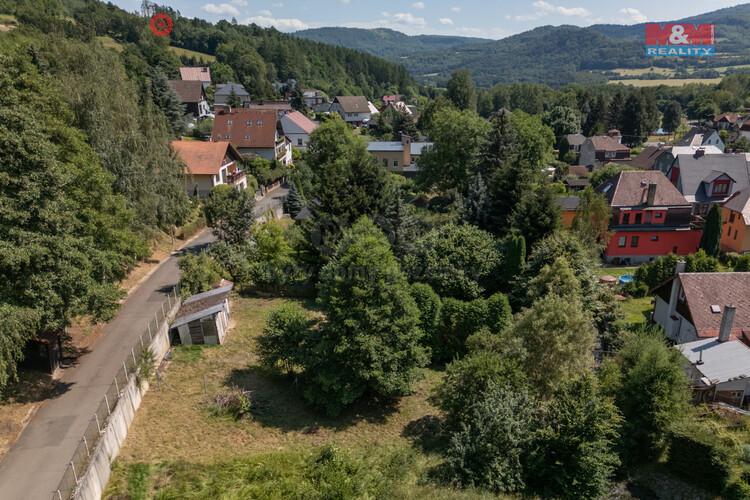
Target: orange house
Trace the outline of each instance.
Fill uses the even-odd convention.
[[[723,229],[720,243],[722,251],[742,253],[750,252],[750,188],[746,188],[737,192],[724,203],[722,209],[722,213]]]
[[[579,196],[559,196],[557,199],[558,206],[560,207],[562,226],[569,229],[573,226],[573,224],[579,205]]]

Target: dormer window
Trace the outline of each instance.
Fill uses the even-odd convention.
[[[729,181],[715,181],[712,186],[712,196],[722,196],[728,194],[729,190]]]

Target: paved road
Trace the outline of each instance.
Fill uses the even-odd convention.
[[[163,292],[179,281],[178,257],[173,256],[161,265],[153,274],[128,296],[115,319],[105,327],[104,334],[95,345],[93,351],[83,356],[76,367],[68,369],[59,381],[69,388],[56,398],[44,402],[0,464],[0,500],[49,500],[63,476],[65,469],[85,431],[88,423],[128,353],[166,298]],[[256,216],[260,216],[268,210],[276,208],[288,190],[278,188],[256,203]],[[185,249],[198,250],[215,239],[207,229]]]

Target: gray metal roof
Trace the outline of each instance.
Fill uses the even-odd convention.
[[[246,90],[242,84],[234,83],[228,83],[224,84],[217,84],[215,91],[215,95],[231,95],[232,89],[234,89],[235,95],[240,96],[248,96],[250,95]]]
[[[710,380],[719,383],[742,377],[750,377],[750,349],[742,342],[738,340],[732,340],[720,343],[715,337],[708,339],[703,339],[675,346],[693,365],[701,374]],[[695,364],[701,359],[703,364]]]
[[[228,284],[214,288],[208,291],[193,295],[184,300],[182,304],[187,304],[201,300],[218,295],[223,294],[227,294],[231,291],[233,287],[233,282]]]
[[[679,165],[679,181],[677,187],[689,201],[708,201],[713,199],[704,190],[704,179],[712,175],[714,171],[728,174],[735,181],[732,186],[732,191],[727,196],[750,185],[750,171],[744,154],[709,154],[697,158],[693,155],[679,154],[675,161],[675,165]]]
[[[368,151],[373,152],[398,152],[403,151],[403,144],[399,141],[373,141],[368,144]],[[416,156],[421,155],[424,148],[434,145],[430,142],[412,142],[410,148],[410,154]]]
[[[433,145],[433,143],[429,142],[415,142],[411,143],[411,149],[410,154],[416,156],[421,155],[424,149]]]
[[[184,316],[175,319],[170,328],[175,328],[185,324],[187,324],[195,320],[198,320],[210,316],[219,312],[224,309],[224,302],[218,304],[191,314]]]

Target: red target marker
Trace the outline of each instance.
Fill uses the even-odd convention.
[[[168,36],[172,32],[173,26],[173,21],[170,16],[164,13],[157,13],[150,18],[149,25],[150,29],[154,35],[159,36]]]

